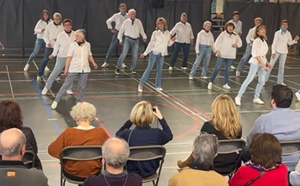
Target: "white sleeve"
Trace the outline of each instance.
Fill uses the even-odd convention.
[[[145,34],[142,22],[139,20],[139,26],[140,24],[139,28],[140,26],[139,30],[140,28],[139,32],[143,38],[143,39],[147,39],[147,35]]]
[[[156,32],[155,30],[152,34],[150,41],[146,49],[143,54],[146,55],[148,55],[152,50],[154,46],[156,40],[155,33]]]
[[[276,47],[278,39],[278,36],[279,32],[277,32],[279,31],[275,32],[273,41],[272,46],[272,54],[276,53]]]
[[[34,34],[42,33],[42,28],[43,30],[41,22],[43,21],[41,20],[39,20],[36,25],[34,29]]]
[[[119,42],[122,42],[123,40],[123,35],[125,31],[125,26],[126,20],[125,20],[122,25],[118,33],[117,39],[118,37]]]
[[[112,26],[112,22],[115,22],[116,14],[115,14],[108,19],[107,20],[106,22],[108,29],[113,29]]]
[[[288,34],[288,44],[289,46],[293,45],[297,43],[297,41],[293,40],[291,35],[289,31]]]
[[[212,49],[213,52],[216,52],[214,45],[214,38],[212,33],[210,31],[210,45]]]
[[[262,41],[258,38],[259,39],[255,39],[253,43],[252,48],[251,55],[254,57],[262,56],[261,50],[262,46]]]
[[[240,20],[241,25],[240,23],[240,29],[239,27],[240,30],[241,35],[242,33],[242,22]]]
[[[73,57],[74,49],[74,44],[75,43],[71,44],[68,52],[68,57]]]
[[[177,29],[178,25],[177,23],[172,29],[170,32],[172,36],[175,34],[176,34],[178,27]]]
[[[190,27],[190,38],[191,40],[194,39],[194,36],[191,24]]]
[[[237,35],[236,39],[236,43],[238,48],[242,47],[242,41],[239,35],[237,33],[236,37]]]
[[[200,39],[201,31],[197,34],[197,35],[195,47],[195,51],[197,55],[199,52]]]
[[[92,56],[91,48],[91,44],[89,42],[88,48],[88,52],[89,56]]]
[[[252,32],[253,34],[252,29],[250,29],[246,37],[246,40],[247,44],[250,44],[252,40],[253,36]]]
[[[53,56],[57,56],[58,50],[59,52],[60,42],[62,41],[60,41],[62,37],[61,34],[59,34],[55,43],[54,46],[52,54]]]
[[[224,34],[224,32],[221,32],[219,36],[217,38],[214,44],[214,47],[215,51],[220,51],[220,48],[223,40]]]
[[[52,24],[48,24],[44,32],[44,40],[46,44],[46,46],[51,42],[49,38],[49,34],[50,26]]]

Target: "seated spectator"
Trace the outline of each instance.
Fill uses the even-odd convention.
[[[31,150],[35,153],[38,154],[38,148],[36,140],[33,131],[28,127],[23,126],[23,119],[21,109],[18,103],[14,101],[9,100],[5,100],[0,103],[0,133],[5,130],[8,129],[13,128],[17,128],[21,130],[24,134],[26,138],[26,150]],[[40,160],[38,156],[37,156],[35,160],[34,164],[36,168],[42,170],[42,165]],[[29,168],[33,167],[30,165],[25,165]]]
[[[255,186],[259,186],[263,185],[270,186],[288,186],[288,171],[286,165],[282,163],[282,156],[281,158],[282,151],[281,146],[278,140],[274,135],[266,133],[261,134],[254,134],[252,142],[250,146],[251,163],[241,167],[235,174],[228,184],[231,186],[249,186],[247,185]]]
[[[173,135],[166,121],[162,115],[158,107],[153,107],[150,103],[145,101],[141,101],[134,106],[132,110],[130,115],[130,119],[117,131],[116,136],[124,139],[128,142],[129,146],[136,146],[159,145],[163,145],[173,139]],[[159,160],[151,160],[153,161],[140,162],[136,162],[128,161],[127,166],[127,171],[136,173],[145,178],[154,174],[159,166]],[[162,130],[158,128],[151,128],[150,124],[151,125],[156,117],[157,118],[162,127]],[[130,128],[134,124],[136,127],[130,131]]]
[[[105,166],[105,170],[102,170],[102,173],[97,176],[92,176],[86,179],[83,186],[97,186],[101,185],[122,186],[142,186],[142,179],[139,175],[132,173],[128,173],[124,168],[128,159],[129,155],[129,147],[126,141],[122,139],[116,138],[111,138],[106,141],[102,147],[102,151],[103,159],[102,161]]]
[[[213,166],[213,161],[216,155],[217,155],[218,141],[216,136],[211,134],[201,134],[194,140],[193,149],[193,154],[194,160],[189,166],[184,168],[178,173],[169,180],[169,186],[228,186],[227,180],[223,176],[212,170]]]
[[[271,98],[271,103],[272,111],[269,113],[261,115],[255,122],[254,125],[247,138],[247,144],[250,145],[253,137],[256,133],[269,133],[274,135],[279,141],[294,140],[300,140],[300,113],[297,112],[290,109],[291,104],[293,99],[293,93],[291,89],[286,86],[282,85],[276,85],[272,87]],[[294,170],[298,162],[300,154],[288,156],[283,156],[283,161],[288,167],[290,171]],[[251,158],[249,156],[245,155],[243,160],[247,161]]]
[[[28,169],[22,161],[23,156],[25,153],[26,138],[22,131],[16,128],[11,128],[13,129],[8,129],[4,131],[0,134],[0,152],[2,155],[2,161],[0,161],[0,186],[17,186],[21,185],[28,186],[48,186],[48,182],[47,178],[42,171],[35,168]]]
[[[59,160],[61,151],[66,147],[71,146],[98,145],[102,145],[109,137],[105,131],[101,128],[96,128],[90,124],[96,115],[96,108],[91,104],[86,102],[82,102],[74,106],[71,111],[70,114],[76,122],[78,126],[73,128],[68,128],[53,142],[49,145],[48,150],[49,154]],[[65,162],[65,170],[64,174],[73,179],[79,181],[84,181],[88,176],[93,175],[99,174],[102,166],[100,160],[82,161],[84,162],[77,161],[73,161],[69,160]]]
[[[204,123],[202,127],[200,132],[206,132],[210,134],[213,134],[217,136],[219,140],[230,139],[237,139],[241,138],[242,134],[242,125],[240,120],[239,113],[232,99],[227,95],[220,94],[222,95],[217,96],[213,102],[211,107],[212,111],[212,119]],[[237,153],[232,153],[230,154],[226,154],[218,155],[214,160],[214,170],[220,174],[227,175],[239,167],[241,162],[240,157]],[[192,155],[184,162],[180,161],[176,162],[181,169],[182,168],[189,165],[194,159]]]

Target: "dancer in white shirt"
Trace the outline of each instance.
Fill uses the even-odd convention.
[[[189,76],[189,79],[192,80],[195,75],[196,72],[198,67],[204,59],[202,71],[201,78],[205,79],[209,79],[208,78],[206,75],[208,67],[210,63],[211,56],[211,52],[214,51],[214,38],[211,32],[210,32],[212,24],[210,21],[205,21],[203,25],[203,29],[197,34],[197,38],[195,46],[196,56],[196,60],[193,65],[192,69]]]
[[[104,68],[109,66],[109,63],[111,58],[113,54],[116,50],[117,46],[119,42],[118,37],[117,39],[118,33],[125,19],[126,21],[127,17],[128,19],[127,8],[126,4],[122,3],[119,6],[120,13],[116,13],[112,16],[106,21],[108,29],[112,32],[112,39],[110,45],[110,46],[106,55],[105,61],[102,65],[101,67]],[[113,21],[115,24],[115,26],[113,28],[112,25]],[[124,63],[123,68],[125,64]]]
[[[156,29],[152,34],[151,39],[146,50],[145,51],[141,56],[141,58],[145,58],[150,53],[147,67],[141,78],[140,84],[138,86],[138,92],[142,92],[143,91],[143,87],[145,84],[155,64],[155,62],[157,67],[156,78],[156,90],[160,92],[161,91],[163,90],[161,86],[162,76],[163,66],[164,60],[164,56],[168,55],[168,46],[171,46],[176,38],[174,36],[171,40],[171,36],[168,30],[167,23],[165,19],[161,17],[157,19],[156,24]]]
[[[235,11],[232,13],[233,19],[229,21],[233,23],[235,27],[234,32],[238,34],[240,37],[242,34],[242,21],[240,21],[240,15],[239,11]],[[231,69],[235,69],[236,68],[232,65],[231,64]]]
[[[258,83],[256,87],[254,96],[253,103],[260,104],[264,104],[264,103],[260,98],[260,93],[265,81],[265,75],[268,70],[272,67],[270,63],[267,62],[266,55],[268,52],[268,45],[265,39],[266,37],[266,26],[262,25],[258,27],[257,28],[255,34],[255,39],[252,46],[252,53],[251,51],[252,56],[250,60],[249,59],[250,67],[249,72],[247,78],[246,78],[241,86],[237,96],[236,95],[235,101],[236,105],[240,106],[241,104],[241,98],[246,90],[248,86],[253,80],[256,74],[258,73]]]
[[[179,53],[181,49],[182,47],[183,49],[183,59],[181,69],[186,70],[187,68],[187,63],[190,50],[190,46],[193,45],[193,41],[194,37],[191,25],[187,21],[187,15],[186,13],[182,13],[181,16],[181,21],[176,24],[170,32],[172,36],[176,35],[176,40],[174,46],[174,50],[172,54],[169,70],[172,71],[174,67]]]
[[[272,54],[270,62],[273,68],[279,57],[279,67],[277,79],[277,84],[280,84],[285,85],[284,82],[284,69],[288,51],[288,46],[294,45],[298,42],[299,38],[297,35],[293,41],[290,32],[286,29],[288,29],[288,21],[286,20],[282,20],[281,23],[281,29],[276,32],[275,33],[272,46]],[[272,69],[270,69],[267,74],[266,77],[266,83],[268,80]]]
[[[72,29],[72,22],[70,19],[66,19],[63,21],[64,31],[59,34],[55,43],[53,52],[49,57],[49,59],[52,59],[57,56],[56,62],[54,68],[49,77],[43,90],[42,91],[42,95],[46,95],[48,91],[52,86],[53,83],[60,74],[65,66],[66,61],[69,49],[71,44],[74,43],[75,37],[75,33]],[[71,91],[72,86],[65,92],[70,95],[73,94],[72,89]]]

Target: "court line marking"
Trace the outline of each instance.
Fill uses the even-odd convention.
[[[9,82],[11,92],[12,96],[12,98],[16,97],[14,95],[14,93],[12,85],[10,76],[8,68],[8,67],[6,64],[6,69]]]

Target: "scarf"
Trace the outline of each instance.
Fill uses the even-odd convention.
[[[166,31],[163,29],[162,29],[158,29],[162,32]]]
[[[282,28],[280,28],[281,34],[282,35],[283,35],[288,31]]]
[[[124,18],[126,15],[126,13],[122,14],[121,12],[121,14]]]
[[[227,34],[232,35],[237,35],[233,32],[228,32],[226,29]]]
[[[80,46],[84,44],[85,42],[85,40],[84,40],[80,42],[78,42],[76,43]]]
[[[239,20],[232,19],[233,22],[238,23]]]
[[[53,20],[53,24],[56,26],[62,25],[61,24],[61,23],[60,21],[57,25]]]
[[[72,30],[71,30],[68,32],[65,30],[64,29],[65,33],[70,34],[72,33]]]
[[[207,33],[209,33],[209,31],[208,31],[203,28],[203,30]]]
[[[130,18],[132,22],[132,25],[134,25],[134,23],[135,19],[132,19]]]

